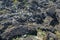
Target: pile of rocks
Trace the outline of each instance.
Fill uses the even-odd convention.
[[[54,35],[55,37],[52,38],[55,40],[59,40],[57,39],[55,33],[56,30],[60,31],[59,29],[60,27],[56,25],[60,25],[60,17],[59,13],[60,7],[59,5],[60,1],[59,0],[55,1],[57,0],[50,1],[52,0],[25,0],[27,1],[23,0],[14,0],[16,1],[12,0],[8,0],[4,1],[6,0],[1,0],[0,3],[1,7],[0,5],[0,26],[1,24],[2,28],[0,28],[0,36],[1,40],[11,40],[11,38],[13,38],[15,36],[21,36],[26,34],[33,35],[37,35],[37,31],[38,33],[37,29],[41,29],[41,30],[46,32],[47,31],[48,31],[47,38],[47,40],[50,40],[50,35],[52,37],[51,33],[52,35],[53,33],[53,37]]]

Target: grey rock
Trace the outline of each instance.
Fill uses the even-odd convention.
[[[50,38],[53,38],[53,40],[58,40],[56,35],[52,33],[49,32],[47,36],[47,40],[50,40]]]
[[[56,17],[55,7],[51,7],[53,8],[49,8],[48,12],[47,10],[47,15],[53,18],[57,18]]]
[[[32,29],[34,28],[30,29],[31,28],[27,29],[29,28],[24,26],[20,26],[18,27],[14,27],[11,29],[6,30],[2,35],[1,33],[1,37],[4,39],[9,39],[15,36],[21,36],[25,34],[32,34],[36,35],[35,33],[36,31]],[[24,30],[23,31],[23,29],[24,29]]]

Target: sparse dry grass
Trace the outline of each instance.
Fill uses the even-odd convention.
[[[44,31],[42,31],[39,29],[37,34],[38,38],[38,40],[46,40],[46,32]]]
[[[2,27],[4,26],[0,25],[0,29],[4,28]]]
[[[58,31],[56,31],[56,34],[58,38],[58,40],[60,40],[60,32]]]

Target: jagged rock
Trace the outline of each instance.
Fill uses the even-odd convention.
[[[25,0],[18,0],[19,2],[23,2]]]
[[[59,10],[60,8],[60,1],[58,1],[57,3],[56,1],[57,7]]]
[[[56,16],[55,7],[51,7],[53,8],[49,8],[48,12],[47,10],[47,15],[53,18],[57,17]]]
[[[3,17],[0,17],[0,21],[4,20],[3,19]]]
[[[29,28],[28,30],[28,27],[20,26],[18,27],[14,27],[7,30],[3,33],[1,35],[2,38],[5,39],[9,39],[15,36],[21,36],[25,34],[27,34],[38,35],[34,33],[38,33],[32,28],[32,29]],[[24,29],[24,30],[23,31],[23,29]]]
[[[12,1],[10,0],[2,0],[3,3],[1,4],[8,7],[11,6],[12,6]]]
[[[5,26],[1,28],[3,29],[0,29],[0,32],[3,33],[8,27],[9,26],[13,24],[10,22],[6,22],[1,25]]]
[[[36,11],[38,7],[38,3],[34,1],[33,1],[30,8],[31,10]]]
[[[26,3],[23,2],[19,4],[18,7],[18,8],[23,9],[25,8],[24,4]]]
[[[54,26],[59,24],[59,22],[57,18],[53,19],[50,23],[50,25]]]
[[[50,40],[50,38],[53,38],[53,40],[58,40],[56,35],[52,33],[49,32],[47,36],[47,40]]]
[[[4,26],[1,28],[0,29],[0,37],[1,35],[0,39],[3,40],[9,40],[10,38],[14,38],[14,36],[20,36],[20,37],[26,34],[31,35],[29,34],[34,35],[38,34],[37,33],[37,29],[40,28],[41,30],[46,32],[46,31],[50,32],[48,35],[47,40],[51,39],[50,38],[50,35],[52,35],[56,37],[53,37],[55,40],[58,40],[56,39],[54,38],[57,38],[55,35],[55,31],[58,30],[60,31],[59,29],[60,27],[59,28],[60,22],[60,17],[59,13],[60,15],[59,9],[60,11],[59,7],[60,8],[59,4],[60,6],[59,2],[60,4],[60,1],[57,0],[0,0],[1,1],[2,1],[2,3],[0,2],[0,6],[1,4],[0,9],[0,25]],[[19,26],[19,25],[23,25],[24,26]],[[16,4],[14,3],[17,2]],[[57,10],[58,8],[59,10]],[[12,27],[9,27],[10,26]]]

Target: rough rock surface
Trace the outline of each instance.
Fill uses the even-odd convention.
[[[60,34],[60,0],[0,0],[0,39],[3,40],[12,40],[13,38],[18,36],[21,37],[25,35],[36,35],[31,37],[21,38],[24,40],[35,40],[36,37],[36,40],[44,40],[51,40],[51,38],[54,40],[60,40],[60,37],[56,36],[59,34]],[[44,35],[45,35],[45,38],[43,38],[43,36],[41,38],[41,39],[40,38],[41,35]],[[39,32],[38,29],[39,30],[41,30],[40,34]],[[41,33],[42,31],[42,34]],[[45,33],[47,34],[44,34]]]

